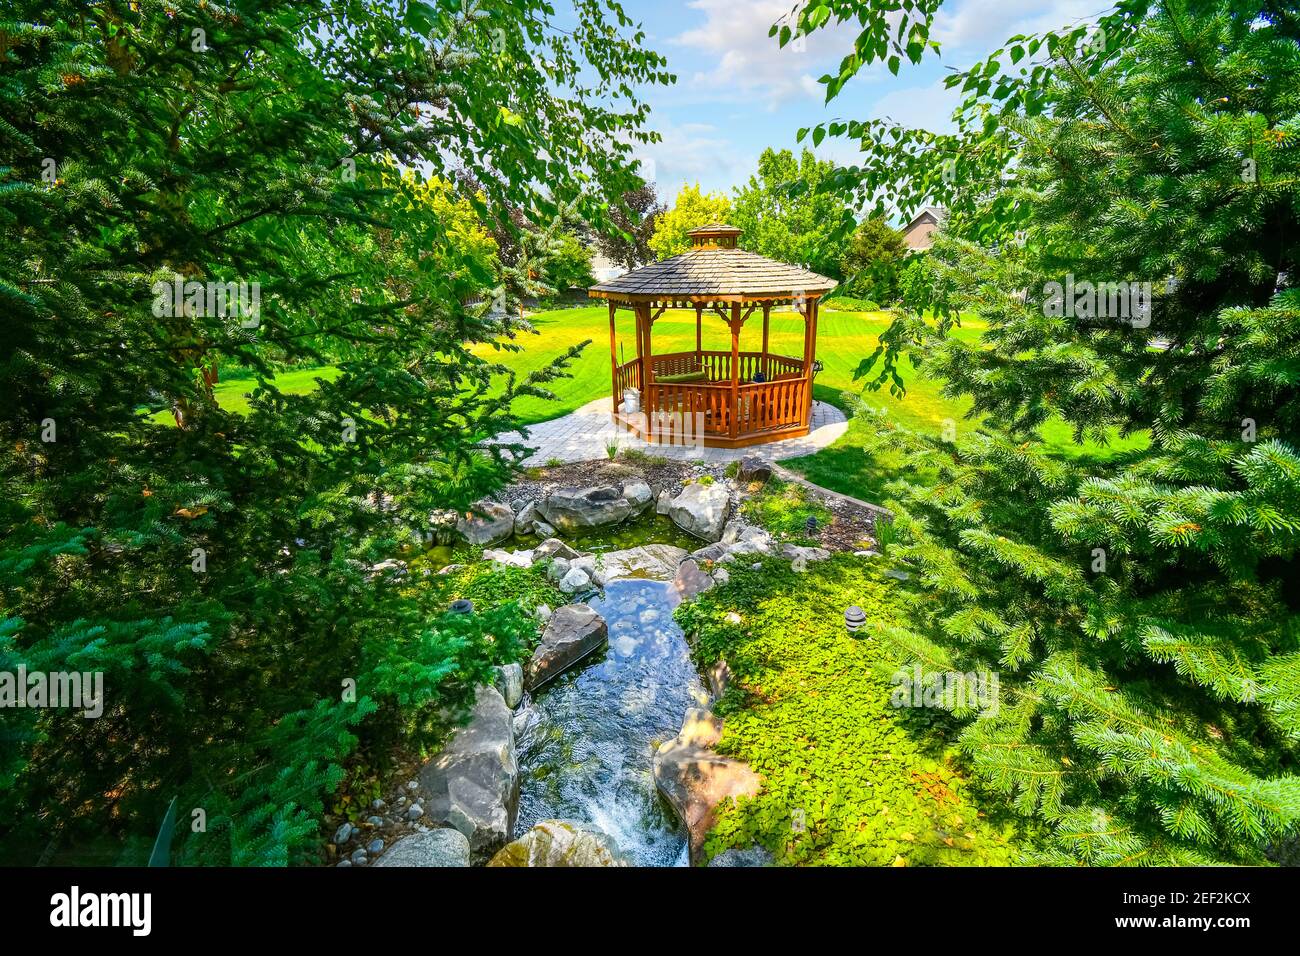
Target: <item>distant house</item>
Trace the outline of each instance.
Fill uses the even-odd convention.
[[[903,238],[910,252],[921,252],[929,249],[933,243],[933,234],[939,227],[945,218],[947,213],[943,207],[924,207],[902,231]]]
[[[628,270],[618,263],[610,259],[598,251],[593,250],[593,255],[591,265],[592,272],[597,284],[606,282],[625,274]]]

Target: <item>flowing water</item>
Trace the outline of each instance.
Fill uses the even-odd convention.
[[[686,865],[685,830],[655,790],[652,763],[655,746],[677,734],[687,707],[700,705],[708,698],[689,656],[687,643],[671,614],[679,598],[667,582],[638,579],[608,581],[602,595],[587,602],[608,621],[610,646],[542,688],[528,705],[517,742],[522,780],[516,835],[542,820],[556,817],[591,822],[611,837],[636,866]]]

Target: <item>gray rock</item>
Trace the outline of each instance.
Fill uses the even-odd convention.
[[[525,668],[525,688],[530,691],[534,690],[596,651],[606,646],[608,639],[608,630],[605,620],[590,607],[583,604],[562,606],[554,612],[543,631],[539,645]]]
[[[654,496],[649,484],[643,481],[633,481],[623,484],[623,496],[625,500],[629,501],[637,514],[643,512],[651,503]]]
[[[496,502],[482,501],[475,504],[468,516],[462,514],[456,522],[456,532],[470,545],[488,546],[506,540],[513,534],[515,517],[509,506]]]
[[[376,798],[378,799],[373,800],[371,804],[371,809],[377,811],[381,811],[385,809],[386,805],[385,800]]]
[[[787,543],[782,546],[780,555],[789,560],[817,561],[826,560],[831,557],[830,552],[825,549],[817,547],[806,547]]]
[[[373,814],[372,816],[368,817],[366,822],[372,826],[381,826],[384,822],[382,817]]]
[[[534,614],[538,621],[545,622],[550,618],[553,612],[549,605],[543,603],[534,609]]]
[[[529,500],[514,516],[514,534],[519,535],[527,535],[533,532],[538,516],[535,502]]]
[[[651,502],[649,487],[643,482],[634,482],[623,485],[607,485],[559,488],[546,495],[538,505],[538,511],[544,520],[562,532],[569,533],[583,529],[621,523],[644,510]]]
[[[680,528],[705,540],[715,542],[720,540],[730,508],[730,493],[725,484],[718,482],[709,484],[696,482],[686,485],[669,505],[669,516]]]
[[[550,524],[539,519],[533,523],[533,533],[539,536],[549,538],[554,536],[557,532],[556,528]]]
[[[672,500],[675,496],[675,490],[665,487],[659,493],[656,500],[656,513],[660,515],[667,515]]]
[[[672,579],[678,567],[688,554],[684,549],[667,544],[651,544],[624,550],[609,552],[602,555],[602,571],[605,581],[623,578],[636,578],[665,581]]]
[[[748,455],[741,460],[737,475],[737,480],[742,483],[749,483],[754,482],[765,483],[771,478],[773,471],[773,466],[771,462],[757,455]]]
[[[488,549],[483,552],[484,559],[508,566],[527,568],[531,567],[534,562],[534,550],[517,550],[512,552],[496,549]]]
[[[420,819],[424,813],[423,808],[417,803],[407,808],[404,816],[407,821],[412,822]]]
[[[363,865],[368,862],[368,857],[364,849],[357,849],[349,857],[350,862],[354,865]]]
[[[676,572],[673,582],[673,586],[683,601],[691,600],[710,588],[715,584],[714,578],[702,571],[694,559],[687,559],[681,563]]]
[[[546,820],[539,823],[522,836],[499,851],[487,865],[493,867],[627,867],[629,863],[609,836],[590,824],[569,820]]]
[[[722,756],[711,750],[721,737],[722,721],[706,710],[691,708],[687,712],[680,734],[657,749],[653,762],[656,785],[687,827],[689,856],[693,865],[698,862],[705,838],[716,822],[717,806],[728,798],[757,795],[763,780],[743,762]]]
[[[563,541],[553,536],[545,540],[534,549],[534,560],[543,560],[561,558],[568,560],[572,560],[580,557],[580,553]]]
[[[700,564],[707,562],[718,563],[729,555],[729,546],[721,542],[718,542],[692,552],[690,557]]]
[[[369,571],[370,576],[377,577],[386,575],[395,578],[399,578],[405,576],[407,572],[407,563],[397,559],[388,559],[370,566]]]
[[[520,703],[523,693],[523,668],[518,662],[497,667],[499,678],[497,684],[508,707],[515,709]]]
[[[353,825],[349,822],[345,822],[336,829],[332,842],[336,845],[341,845],[347,842],[351,837],[354,831]]]
[[[433,823],[455,827],[468,839],[473,859],[483,862],[510,840],[518,804],[519,780],[511,712],[501,694],[494,687],[478,687],[469,723],[457,731],[441,754],[427,762],[421,769],[419,779],[425,798],[422,804]]]
[[[561,556],[557,556],[551,559],[546,571],[547,577],[551,580],[558,583],[570,570],[570,559]]]
[[[453,828],[437,828],[425,832],[404,837],[396,841],[385,855],[375,862],[376,867],[466,867],[470,865],[471,850],[469,842],[463,834]]]
[[[372,856],[376,856],[382,852],[385,845],[383,839],[375,839],[368,844],[366,848],[367,853]]]
[[[730,573],[725,567],[720,567],[712,572],[712,576],[715,583],[719,585],[724,585],[730,582]]]
[[[757,554],[771,554],[775,552],[775,541],[766,530],[750,524],[739,518],[734,518],[725,525],[720,543],[727,545],[728,553],[734,556]]]
[[[353,865],[350,859],[344,859],[339,861],[336,865],[338,867],[352,867]]]
[[[560,580],[558,585],[561,591],[572,594],[589,589],[592,585],[592,577],[588,571],[580,567],[571,567]]]

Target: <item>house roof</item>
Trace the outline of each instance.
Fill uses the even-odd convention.
[[[928,215],[938,223],[942,223],[947,215],[947,211],[945,207],[931,206],[927,206],[921,208],[913,218],[904,228],[904,232],[918,224],[924,217]]]
[[[818,297],[838,284],[833,279],[726,244],[742,232],[737,227],[721,224],[712,224],[689,231],[695,247],[682,254],[635,269],[619,277],[591,287],[589,296],[599,298],[672,298],[677,299],[719,297],[780,298],[800,294]]]

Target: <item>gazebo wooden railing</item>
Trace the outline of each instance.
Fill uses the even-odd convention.
[[[591,296],[609,300],[614,416],[650,442],[736,447],[807,434],[811,421],[818,301],[835,281],[734,248],[739,230],[728,226],[711,226],[691,231],[693,247],[688,253],[640,268],[591,290]],[[655,355],[652,348],[653,324],[669,307],[694,309],[696,321],[696,349]],[[768,349],[770,313],[774,305],[788,304],[804,319],[804,355],[798,358],[773,353]],[[617,309],[630,309],[635,315],[636,359],[619,363],[615,322]],[[706,312],[721,317],[730,327],[731,350],[702,349],[702,322]],[[757,312],[762,315],[762,349],[754,351],[738,349],[744,322]],[[624,406],[623,395],[634,388],[639,394],[639,409]]]

